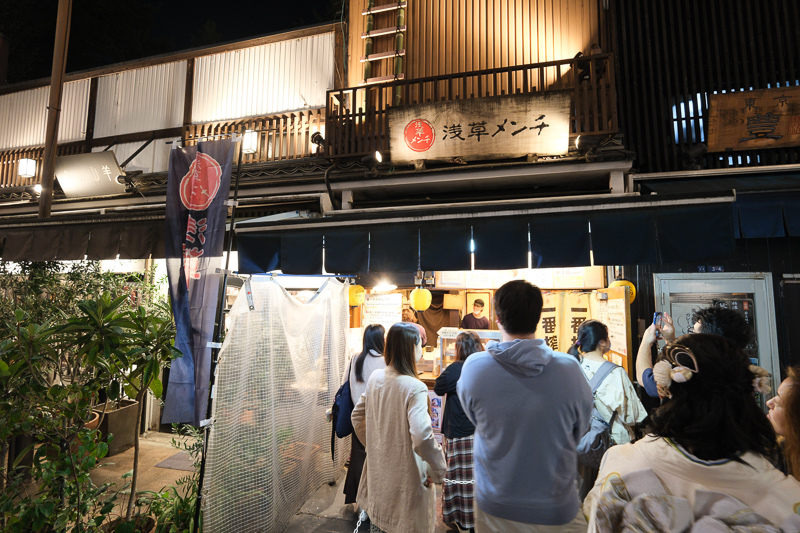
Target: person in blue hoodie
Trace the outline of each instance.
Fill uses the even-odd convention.
[[[543,303],[541,290],[524,280],[515,280],[505,284],[495,292],[493,303],[503,342],[491,344],[486,351],[474,354],[465,361],[456,389],[466,415],[474,425],[475,522],[477,533],[495,531],[532,532],[585,532],[588,525],[581,511],[576,480],[577,463],[576,446],[582,436],[589,428],[593,402],[590,388],[574,357],[554,351],[542,340],[534,338]]]

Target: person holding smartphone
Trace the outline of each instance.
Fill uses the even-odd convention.
[[[692,319],[694,323],[692,330],[688,333],[705,333],[720,336],[730,341],[742,349],[748,345],[751,337],[751,328],[740,314],[735,311],[719,307],[712,306],[693,312]],[[666,311],[662,314],[658,313],[654,316],[654,322],[645,331],[637,355],[635,367],[637,380],[649,396],[658,399],[659,395],[653,375],[651,349],[658,339],[662,338],[667,342],[673,342],[675,338],[675,331],[672,317]]]

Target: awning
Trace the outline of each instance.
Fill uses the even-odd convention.
[[[0,228],[0,243],[3,261],[30,261],[81,260],[86,257],[91,260],[116,259],[118,255],[122,259],[145,259],[151,257],[164,257],[164,220],[157,220],[88,224],[57,224],[27,227]]]
[[[533,267],[570,267],[591,265],[590,249],[596,264],[670,263],[720,260],[731,256],[734,248],[734,227],[731,207],[735,196],[729,192],[703,197],[641,197],[637,195],[599,195],[588,197],[536,200],[526,199],[449,205],[334,211],[320,218],[237,225],[236,230],[240,272],[257,273],[279,269],[288,274],[320,274],[323,267],[327,273],[410,272],[418,270],[469,270],[471,266],[470,242],[474,243],[475,269],[504,269],[527,268],[530,251]]]
[[[643,192],[650,192],[660,196],[680,193],[701,196],[715,192],[736,190],[736,201],[733,205],[734,238],[756,238],[795,237],[800,236],[800,172],[786,172],[783,166],[776,167],[751,167],[732,169],[716,169],[690,173],[668,173],[652,175],[641,175],[634,178]]]

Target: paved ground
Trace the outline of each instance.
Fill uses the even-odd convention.
[[[343,471],[335,486],[324,485],[311,496],[292,520],[285,531],[291,533],[311,532],[318,533],[355,533],[356,517],[354,505],[344,505],[344,495],[341,487],[345,477],[345,471]],[[437,516],[438,518],[435,533],[443,533],[449,531],[441,520],[441,486],[437,486]],[[358,531],[363,533],[369,531],[369,526],[362,526]]]
[[[354,531],[356,522],[354,505],[345,505],[341,486],[345,477],[344,470],[334,486],[324,485],[313,494],[293,518],[285,531],[287,533],[350,533]],[[151,432],[141,438],[140,469],[138,490],[159,490],[174,483],[178,479],[189,474],[189,472],[155,467],[156,464],[179,452],[170,445],[173,436],[172,434]],[[122,475],[131,470],[133,465],[133,448],[105,459],[103,466],[92,473],[92,477],[96,484],[108,481],[116,483],[120,489],[124,484]],[[441,512],[439,508],[436,533],[443,533],[449,530],[441,521]],[[441,486],[437,486],[437,501],[440,507]],[[361,533],[369,531],[368,525],[358,529]]]
[[[169,433],[151,432],[140,438],[139,477],[137,491],[151,490],[156,491],[173,484],[179,479],[192,473],[186,471],[161,468],[156,468],[155,465],[179,452],[180,451],[171,446],[173,435]],[[113,456],[104,458],[101,462],[102,466],[93,471],[91,476],[96,485],[107,482],[116,484],[116,489],[122,489],[126,483],[122,476],[133,469],[134,449],[130,449]]]

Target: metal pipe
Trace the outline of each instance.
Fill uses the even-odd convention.
[[[338,166],[338,162],[334,162],[331,166],[326,169],[324,175],[324,181],[329,197],[332,206],[334,210],[341,208],[341,204],[336,199],[333,193],[328,175],[330,171],[334,168]]]
[[[399,31],[395,35],[395,50],[397,54],[394,59],[394,76],[396,80],[403,73],[404,63],[403,57],[399,55],[399,51],[404,48],[405,34]],[[405,9],[399,7],[396,14],[396,23],[398,29],[405,24]],[[402,93],[401,87],[398,84],[394,89],[393,105],[400,105]]]
[[[368,56],[372,54],[373,46],[373,42],[369,34],[374,29],[374,17],[370,9],[374,6],[374,0],[368,0],[367,7],[368,12],[366,22],[366,29],[367,36],[365,40],[365,55],[367,59],[364,64],[363,74],[364,78],[362,79],[366,80],[372,77],[372,66]]]

